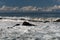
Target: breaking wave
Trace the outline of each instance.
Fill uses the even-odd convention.
[[[54,17],[48,18],[42,18],[44,17],[39,18],[35,17],[37,18],[29,17],[4,17],[0,16],[0,19],[6,20],[4,19],[9,20],[22,20],[35,22],[42,22],[46,21],[53,22],[57,20],[60,20],[60,18],[52,18]]]
[[[1,37],[0,35],[0,40],[60,40],[60,22],[52,22],[55,21],[60,21],[60,18],[38,18],[24,17],[0,17],[0,33]],[[29,22],[28,23],[27,27],[26,24],[23,25],[24,21],[25,21]],[[31,25],[36,25],[34,26],[29,26]],[[48,22],[49,21],[49,23],[45,23]],[[25,23],[26,23],[27,22],[25,22]],[[30,24],[29,25],[29,23],[30,23]]]

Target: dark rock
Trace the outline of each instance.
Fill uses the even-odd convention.
[[[48,21],[44,21],[44,23],[50,22]]]
[[[0,19],[4,19],[2,18],[0,18]]]
[[[22,20],[26,20],[23,18],[19,19]]]
[[[31,24],[27,22],[23,22],[23,24],[21,25],[28,26],[36,26],[33,24]]]
[[[18,26],[21,24],[17,24],[12,27]]]
[[[19,26],[21,24],[17,24],[11,27],[7,27],[7,29],[14,28],[12,27]]]
[[[9,27],[6,28],[9,29]]]
[[[57,20],[53,22],[60,22],[60,19]]]

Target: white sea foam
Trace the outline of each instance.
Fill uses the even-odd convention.
[[[32,19],[31,20],[34,18],[26,17],[0,17],[0,18],[4,18],[2,19],[0,19],[0,40],[60,40],[60,22],[50,22],[46,23],[40,22],[34,22],[30,21],[32,22],[28,21],[27,20],[28,20]],[[25,20],[20,20],[21,18],[25,18],[26,19],[26,21],[32,24],[37,25],[35,26],[26,26],[22,25]],[[18,26],[12,27],[17,24],[21,24]],[[60,18],[53,18],[57,20],[58,19]],[[50,20],[49,17],[48,19]],[[43,19],[44,19],[44,18],[43,17]],[[12,21],[12,19],[13,19],[13,20]],[[37,18],[37,20],[38,20],[38,19]]]
[[[21,20],[19,19],[27,21],[25,20],[35,21],[39,21],[37,22],[42,21],[48,21],[52,22],[57,20],[60,19],[60,18],[37,18],[25,17],[1,17],[0,15],[0,18],[4,19],[5,21],[5,19],[10,20]]]

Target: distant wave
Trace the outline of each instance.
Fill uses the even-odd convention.
[[[27,21],[38,22],[42,22],[46,21],[53,22],[57,20],[60,20],[60,18],[37,18],[25,17],[4,17],[0,16],[0,20],[4,20],[3,21],[7,20],[8,22],[8,20],[12,21],[16,20],[14,21],[21,20]]]

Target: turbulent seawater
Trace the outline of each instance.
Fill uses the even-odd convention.
[[[0,17],[0,40],[60,40],[60,22],[52,22],[58,20],[59,19],[60,19],[60,18],[36,18],[24,17]],[[35,25],[37,26],[26,26],[22,25],[24,21],[28,22]],[[15,26],[13,25],[17,25],[15,24],[21,24],[17,26]],[[50,22],[43,22],[45,21],[49,20],[48,21]],[[30,22],[30,20],[31,20],[31,21]],[[41,23],[41,21],[42,21],[42,22]]]
[[[37,13],[39,12],[35,12],[31,13],[33,12],[27,13],[29,12],[25,13],[20,12],[18,13],[10,13],[6,12],[8,13],[0,13],[0,40],[60,40],[60,22],[53,22],[59,19],[60,21],[60,13],[58,12],[47,12],[45,13],[46,12]],[[28,26],[22,25],[24,21],[25,22],[25,21],[32,24],[37,25],[35,26]],[[16,25],[16,24],[21,24],[17,26]],[[8,16],[9,16],[9,17],[8,18]],[[14,16],[14,17],[13,18],[13,16]]]

